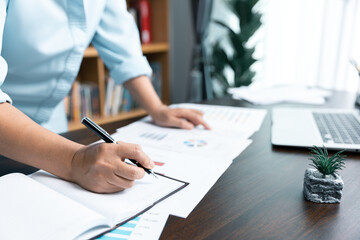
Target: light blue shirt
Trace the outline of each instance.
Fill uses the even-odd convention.
[[[96,48],[114,80],[119,84],[132,78],[143,75],[151,75],[151,69],[146,59],[142,54],[138,31],[133,18],[126,10],[126,0],[0,0],[0,47],[1,51],[0,64],[0,102],[9,101],[35,121],[57,132],[66,131],[63,126],[65,119],[64,109],[61,103],[71,88],[73,80],[77,76],[84,52],[90,43]]]

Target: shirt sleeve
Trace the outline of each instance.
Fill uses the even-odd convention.
[[[120,84],[132,78],[144,75],[151,76],[152,70],[142,52],[138,29],[132,15],[127,12],[125,0],[109,0],[105,7],[102,18],[97,29],[94,37],[92,43],[97,50],[100,56],[109,70],[112,78],[119,84]]]
[[[0,0],[0,55],[1,53],[2,45],[3,33],[6,15],[6,12],[8,0]],[[1,55],[0,56],[0,88],[4,81],[7,74],[7,69],[8,69],[6,61],[3,59]],[[7,102],[11,103],[11,100],[9,96],[0,89],[0,103]]]

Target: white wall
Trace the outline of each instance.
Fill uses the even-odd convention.
[[[257,44],[256,57],[261,60],[253,67],[257,70],[256,83],[261,85],[292,84],[321,87],[331,89],[354,91],[358,88],[359,78],[355,69],[349,62],[349,58],[353,58],[360,62],[360,0],[261,0],[256,9],[263,12],[263,26],[252,40],[252,44]],[[237,30],[237,22],[227,11],[222,0],[215,0],[213,16],[228,22]],[[222,35],[222,30],[213,25],[210,30],[209,44]]]

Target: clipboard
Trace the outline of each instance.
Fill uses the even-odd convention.
[[[155,202],[150,206],[133,216],[117,224],[112,228],[95,236],[91,238],[91,240],[96,239],[107,233],[108,233],[116,229],[122,225],[135,218],[141,215],[149,210],[157,204],[161,202],[167,198],[178,192],[190,184],[190,183],[177,179],[155,172],[155,173],[157,176],[166,178],[183,183],[183,185]]]

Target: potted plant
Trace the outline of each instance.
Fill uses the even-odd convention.
[[[256,73],[252,71],[250,67],[256,60],[253,56],[255,49],[254,47],[248,47],[247,44],[249,40],[261,25],[261,13],[254,11],[254,7],[258,2],[258,0],[228,0],[224,1],[232,12],[239,20],[239,31],[235,31],[226,23],[220,20],[213,20],[214,23],[217,24],[227,30],[228,43],[233,51],[232,55],[226,52],[223,42],[224,38],[222,35],[213,45],[213,49],[211,59],[211,74],[213,81],[213,88],[214,92],[217,97],[227,94],[227,89],[230,87],[234,87],[247,86],[251,84]],[[225,74],[225,67],[230,67],[234,73],[234,81],[228,81]]]
[[[306,168],[304,179],[304,195],[307,200],[318,203],[339,203],[342,196],[342,190],[344,185],[343,181],[338,173],[338,171],[344,168],[345,164],[344,160],[345,156],[341,155],[345,150],[335,153],[333,156],[329,157],[327,149],[325,147],[321,148],[315,146],[311,150],[310,154],[312,163],[313,164],[309,164],[315,168]]]

